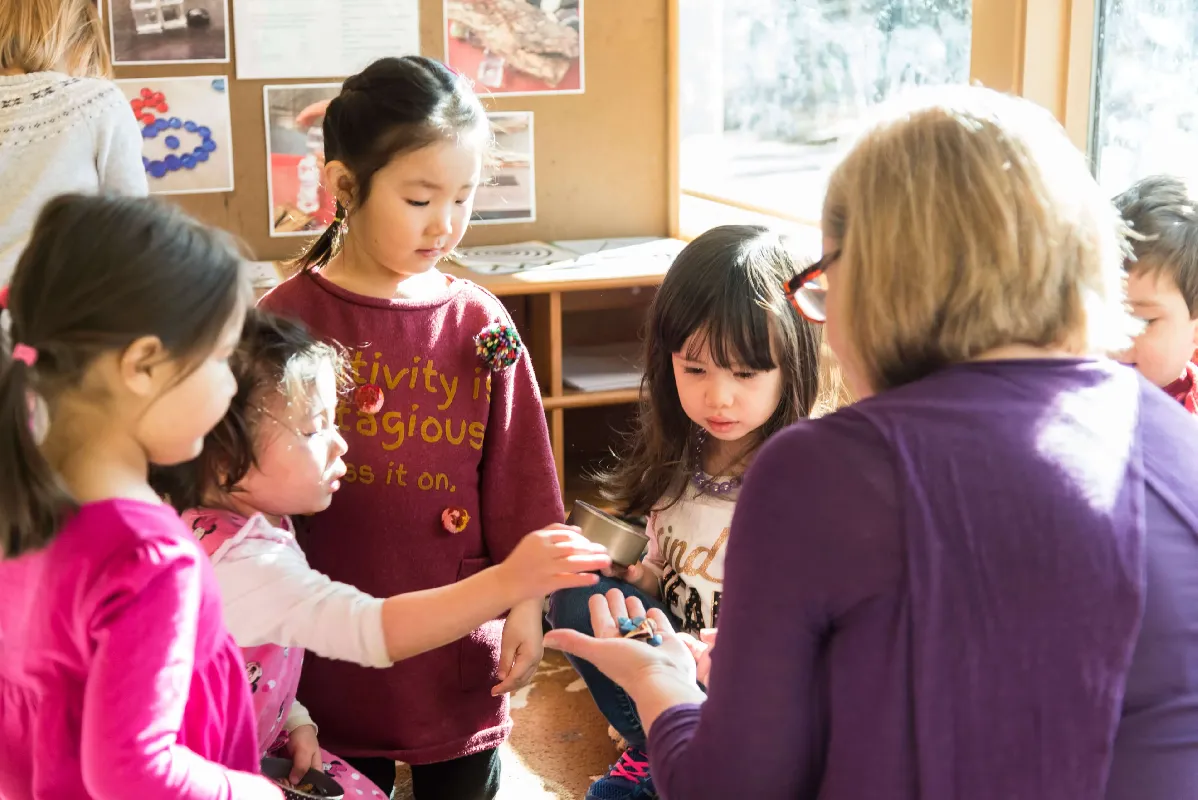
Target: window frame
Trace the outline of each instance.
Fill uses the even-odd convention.
[[[970,81],[1032,99],[1052,112],[1076,146],[1089,154],[1095,86],[1095,40],[1098,0],[973,0],[970,69]],[[805,220],[777,209],[762,208],[736,200],[681,188],[679,96],[680,87],[679,22],[682,0],[667,0],[668,64],[667,87],[668,109],[668,147],[669,235],[688,241],[717,223],[752,223],[769,225],[803,238],[818,237],[818,220]]]

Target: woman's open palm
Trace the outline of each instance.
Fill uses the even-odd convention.
[[[625,598],[618,589],[612,589],[605,596],[595,595],[588,600],[594,637],[572,630],[562,629],[550,631],[545,637],[545,645],[571,654],[589,662],[618,684],[631,691],[641,682],[661,678],[693,684],[696,679],[696,660],[689,647],[673,629],[665,614],[656,608],[646,613],[643,603],[636,597]],[[617,620],[622,617],[632,619],[639,617],[651,619],[663,641],[658,647],[622,636]]]

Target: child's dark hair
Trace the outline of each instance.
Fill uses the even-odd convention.
[[[151,485],[179,511],[211,504],[215,498],[232,493],[255,464],[255,436],[263,405],[272,393],[279,392],[290,402],[298,401],[313,383],[321,366],[331,364],[340,390],[349,383],[344,355],[333,346],[314,339],[301,323],[255,309],[248,312],[239,347],[230,363],[237,382],[237,390],[225,416],[206,437],[201,454],[193,461],[169,467],[156,468],[151,475]]]
[[[323,124],[326,162],[338,161],[344,164],[355,180],[353,204],[359,206],[367,200],[375,174],[396,157],[442,140],[474,134],[489,138],[490,126],[484,109],[467,80],[438,61],[419,56],[380,59],[344,82],[341,92],[327,107]],[[310,270],[325,265],[337,251],[339,230],[349,211],[338,200],[336,219],[296,262],[301,269]]]
[[[1129,274],[1162,273],[1173,279],[1185,300],[1192,317],[1198,316],[1198,200],[1192,197],[1183,181],[1172,176],[1156,175],[1141,180],[1113,200],[1116,207],[1131,230],[1129,236],[1132,256],[1125,261],[1125,269]]]
[[[760,226],[729,225],[713,228],[689,243],[673,262],[649,310],[644,353],[644,373],[637,427],[616,469],[598,477],[605,494],[624,514],[641,515],[673,505],[681,496],[689,476],[698,466],[692,456],[698,430],[682,409],[673,372],[672,355],[682,351],[693,334],[699,334],[689,345],[709,348],[714,363],[723,368],[739,366],[754,370],[782,369],[782,396],[778,407],[760,431],[762,440],[813,411],[819,396],[821,334],[815,326],[800,317],[788,303],[781,286],[799,271],[779,236]]]
[[[74,507],[64,484],[38,448],[33,429],[35,396],[52,413],[62,395],[76,389],[95,359],[106,352],[121,351],[141,337],[157,337],[172,357],[183,361],[185,374],[212,351],[233,314],[249,300],[249,287],[241,259],[227,236],[200,225],[177,208],[154,200],[70,195],[54,199],[43,208],[14,271],[6,306],[12,319],[9,340],[0,350],[0,517],[0,554],[13,557],[48,544]],[[13,358],[12,346],[20,344],[37,353],[33,364]]]

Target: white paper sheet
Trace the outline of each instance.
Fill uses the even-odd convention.
[[[276,79],[346,77],[359,71],[380,57],[420,54],[419,0],[233,0],[238,79]]]
[[[564,350],[562,356],[562,372],[563,382],[567,387],[583,391],[612,391],[639,387],[642,377],[642,371],[638,364],[642,348],[639,342],[621,343],[583,347],[572,347]]]

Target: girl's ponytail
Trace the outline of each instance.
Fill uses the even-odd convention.
[[[343,234],[347,212],[339,199],[336,203],[336,215],[333,221],[313,243],[295,262],[296,266],[303,271],[312,271],[324,266],[329,262],[339,248],[339,241]]]
[[[0,477],[0,554],[2,558],[14,557],[39,548],[48,543],[60,526],[63,517],[72,510],[73,504],[64,486],[39,449],[34,434],[35,408],[33,391],[36,365],[36,351],[18,341],[10,352],[7,347],[0,347]]]

